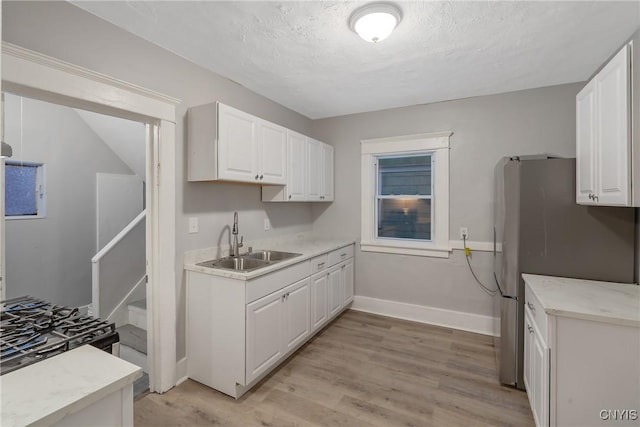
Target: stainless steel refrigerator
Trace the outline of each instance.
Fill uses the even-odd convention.
[[[495,343],[500,382],[523,389],[524,327],[524,283],[521,273],[526,273],[617,282],[632,282],[634,278],[634,250],[635,208],[588,207],[575,204],[575,159],[550,158],[545,156],[503,158],[495,168],[494,241],[494,277],[499,291],[494,299],[494,315],[500,318],[501,332]],[[502,251],[496,251],[496,243],[501,243]]]

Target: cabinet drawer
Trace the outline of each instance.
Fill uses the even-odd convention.
[[[352,245],[347,246],[331,252],[328,255],[328,266],[332,266],[349,258],[352,258],[354,254],[354,246]]]
[[[315,257],[311,259],[311,274],[313,274],[322,271],[326,269],[328,265],[328,258],[327,254],[323,254],[323,255]]]
[[[527,313],[535,324],[541,339],[546,345],[547,341],[548,317],[539,301],[528,285],[525,285],[525,313]]]
[[[311,275],[310,270],[310,261],[309,260],[287,267],[249,281],[246,287],[246,303],[250,303],[256,300],[272,293],[302,279]]]

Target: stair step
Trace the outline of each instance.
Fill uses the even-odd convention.
[[[133,302],[128,305],[128,322],[133,325],[145,330],[147,329],[147,322],[146,299],[141,299]]]
[[[143,329],[136,326],[130,324],[126,324],[116,329],[119,334],[120,340],[121,345],[125,345],[145,355],[147,354],[147,332]]]
[[[147,306],[147,303],[146,299],[147,298],[136,301],[130,303],[129,306],[133,306],[141,309],[146,310]]]

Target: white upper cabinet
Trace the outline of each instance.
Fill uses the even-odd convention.
[[[252,182],[256,181],[258,140],[257,133],[258,122],[253,116],[222,104],[218,105],[218,136],[217,140],[218,148],[218,175],[217,179],[233,181]]]
[[[282,185],[286,184],[287,140],[287,130],[280,126],[261,120],[259,125],[258,162],[259,183],[277,184]]]
[[[606,206],[640,206],[640,200],[632,200],[632,174],[631,81],[631,43],[623,47],[613,58],[587,85],[576,97],[577,176],[576,203]]]
[[[307,181],[306,177],[307,165],[307,138],[303,135],[297,133],[293,131],[287,130],[287,151],[288,153],[287,182],[285,190],[286,201],[307,201]]]
[[[596,191],[595,183],[596,179],[596,171],[595,156],[596,152],[595,139],[596,134],[595,129],[595,80],[591,80],[576,97],[576,137],[577,141],[576,150],[577,163],[576,178],[577,203],[582,204],[588,204],[595,203],[592,198]]]
[[[286,129],[234,108],[220,103],[213,103],[189,109],[188,122],[188,144],[189,152],[188,177],[189,181],[213,181],[217,180],[263,184],[285,185],[286,181],[286,162],[287,156]]]
[[[333,154],[334,150],[332,146],[289,130],[287,134],[287,183],[285,187],[262,187],[262,200],[266,202],[301,201],[334,201],[334,159]]]
[[[322,143],[322,149],[323,153],[322,157],[323,173],[323,181],[321,197],[320,197],[322,201],[334,201],[334,150],[333,146]]]
[[[309,138],[308,139],[308,200],[317,201],[321,200],[323,178],[322,157],[322,142]]]

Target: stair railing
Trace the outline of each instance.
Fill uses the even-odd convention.
[[[91,311],[93,316],[99,317],[108,313],[101,313],[101,309],[100,305],[101,301],[101,281],[100,276],[101,260],[111,252],[146,218],[146,210],[144,210],[126,226],[91,259],[92,267],[92,304]]]

